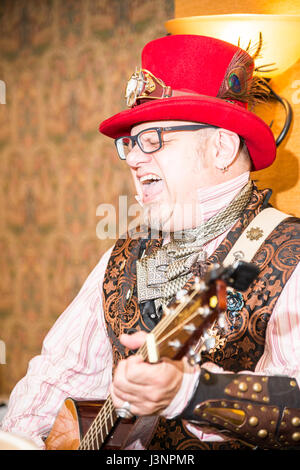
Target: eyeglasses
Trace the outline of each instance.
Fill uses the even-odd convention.
[[[144,153],[149,154],[153,153],[161,149],[163,144],[162,134],[163,132],[197,130],[204,128],[216,128],[217,126],[201,124],[193,125],[185,125],[169,127],[156,127],[150,128],[143,130],[134,136],[123,136],[115,139],[115,143],[119,156],[121,160],[126,160],[127,156],[137,143],[139,147]]]

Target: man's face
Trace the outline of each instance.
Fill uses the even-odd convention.
[[[201,223],[201,215],[198,202],[197,189],[210,185],[209,172],[204,160],[205,151],[203,141],[199,136],[199,131],[179,131],[162,132],[163,147],[154,153],[146,154],[136,144],[129,154],[126,160],[132,173],[138,196],[148,215],[148,221],[152,227],[168,231],[176,231],[197,226]],[[132,129],[131,135],[135,135],[148,128],[176,126],[190,124],[189,122],[177,121],[156,121],[158,122],[143,123],[136,126]]]

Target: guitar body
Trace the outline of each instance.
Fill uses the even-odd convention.
[[[56,418],[52,428],[45,442],[46,450],[78,450],[80,443],[82,439],[101,410],[106,401],[76,401],[68,397],[64,402]],[[115,450],[122,449],[124,444],[133,425],[133,420],[123,420],[118,421],[115,425],[112,432],[108,435],[105,441],[100,447],[104,450]],[[91,438],[89,450],[99,449],[100,446],[95,437],[95,442]]]

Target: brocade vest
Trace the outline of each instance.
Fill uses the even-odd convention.
[[[300,228],[299,219],[291,217],[281,222],[265,241],[252,260],[259,268],[259,276],[246,291],[231,298],[231,304],[226,313],[226,320],[229,327],[225,337],[222,328],[216,325],[217,344],[207,352],[202,352],[201,359],[202,363],[209,361],[221,366],[224,370],[236,372],[243,371],[254,371],[257,363],[264,352],[265,337],[267,325],[278,298],[300,259]],[[139,305],[137,297],[136,280],[136,261],[143,255],[147,256],[162,246],[162,239],[129,238],[117,240],[108,263],[103,285],[103,305],[108,334],[112,345],[114,367],[124,358],[133,353],[121,345],[118,338],[121,333],[129,333],[140,330],[151,331],[156,324],[154,302]],[[236,440],[212,443],[200,442],[188,429],[182,420],[166,420],[162,417],[149,449],[217,449],[244,448],[242,444]],[[254,185],[252,197],[244,212],[212,255],[207,260],[208,265],[214,263],[221,264],[243,231],[260,211],[269,206],[268,201],[272,192],[268,190],[259,191]],[[189,290],[193,284],[195,276],[194,274],[183,288]]]

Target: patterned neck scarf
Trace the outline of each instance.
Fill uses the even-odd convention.
[[[139,302],[144,302],[148,300],[154,300],[156,307],[167,305],[177,292],[184,286],[191,276],[191,266],[195,263],[200,263],[203,274],[205,269],[206,253],[203,247],[206,243],[221,234],[231,227],[236,220],[240,217],[250,200],[252,193],[252,182],[250,179],[237,196],[231,202],[227,207],[219,212],[199,227],[171,234],[171,241],[158,250],[150,256],[144,257],[137,261],[137,289]]]

